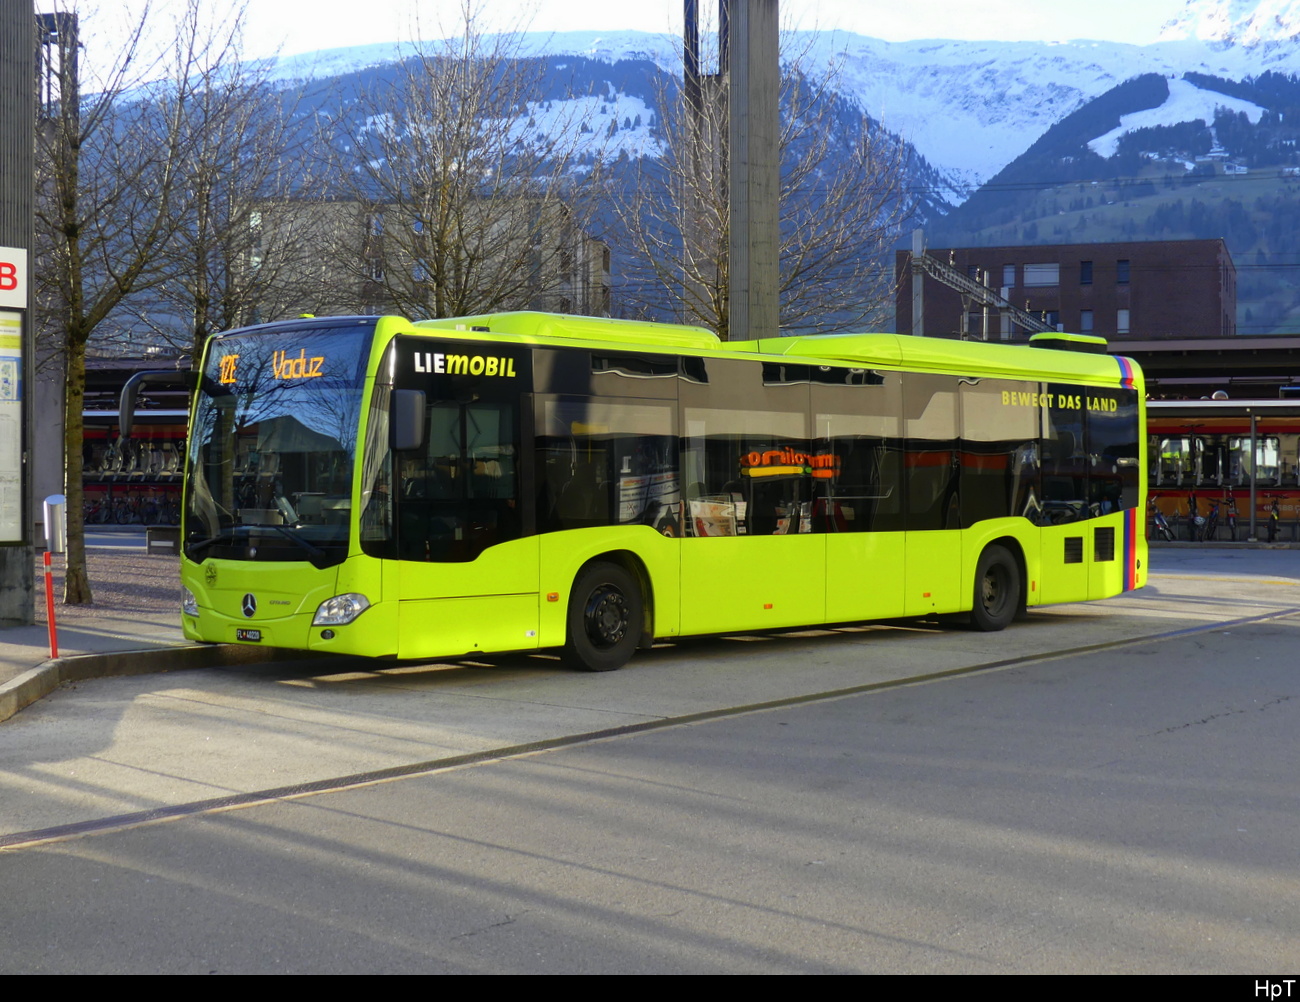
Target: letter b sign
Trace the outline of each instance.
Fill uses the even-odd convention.
[[[24,309],[27,305],[27,253],[25,249],[4,246],[0,246],[0,308],[13,308]]]

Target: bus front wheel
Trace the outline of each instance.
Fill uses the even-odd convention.
[[[984,550],[977,566],[974,584],[974,599],[970,622],[978,630],[989,632],[1003,630],[1013,621],[1019,608],[1020,598],[1020,575],[1018,565],[1013,555],[1002,546],[992,545]]]
[[[638,645],[643,628],[643,608],[639,586],[633,575],[616,563],[596,562],[586,567],[577,577],[569,599],[564,660],[571,667],[588,671],[609,671],[622,667],[630,658]]]

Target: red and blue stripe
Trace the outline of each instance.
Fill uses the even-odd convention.
[[[1145,528],[1142,510],[1136,508],[1129,508],[1124,511],[1123,534],[1123,543],[1124,591],[1133,590],[1138,587],[1138,542]]]
[[[1133,364],[1131,360],[1122,356],[1113,356],[1119,365],[1121,372],[1121,385],[1126,388],[1130,389],[1134,389],[1136,385],[1135,373]]]

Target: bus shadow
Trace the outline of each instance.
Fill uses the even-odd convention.
[[[434,661],[382,659],[349,656],[329,657],[229,666],[223,672],[256,681],[320,687],[374,683],[453,686],[515,680],[522,681],[559,677],[594,678],[643,669],[730,662],[737,666],[761,652],[762,657],[787,656],[823,648],[829,651],[866,642],[891,644],[919,634],[968,638],[982,635],[957,623],[911,619],[776,629],[658,640],[652,648],[639,650],[621,670],[609,673],[595,673],[572,669],[564,662],[560,649],[483,654]],[[1010,629],[1015,630],[1025,624],[1015,624]]]

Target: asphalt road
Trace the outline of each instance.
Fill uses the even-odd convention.
[[[207,972],[1232,972],[1261,975],[1296,969],[1300,894],[1295,859],[1300,560],[1290,553],[1160,554],[1153,588],[1112,602],[1047,611],[995,638],[956,631],[872,629],[690,642],[659,650],[608,676],[571,675],[527,657],[438,667],[282,666],[97,681],[51,697],[0,727],[0,824],[10,848],[0,853],[0,971]]]

